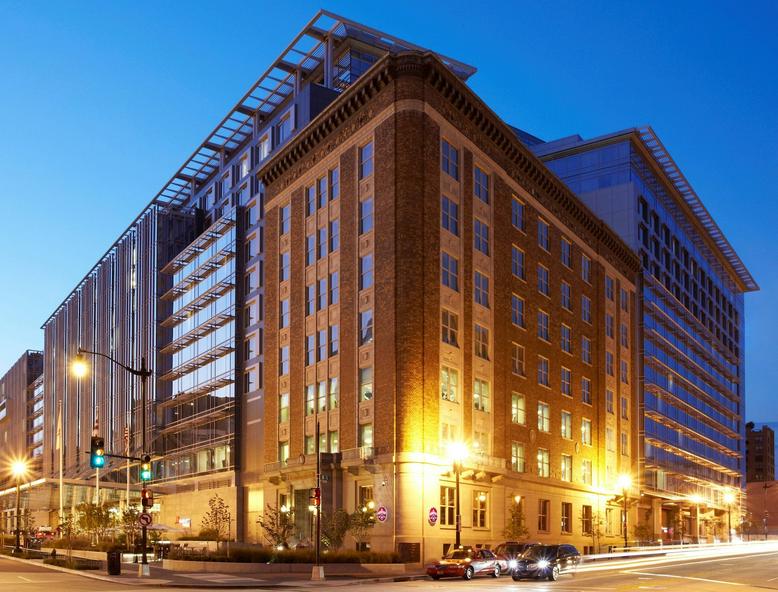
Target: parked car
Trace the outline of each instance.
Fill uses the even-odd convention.
[[[517,564],[512,573],[513,580],[517,581],[524,578],[546,578],[553,581],[557,580],[559,576],[565,573],[575,574],[582,558],[580,553],[573,545],[565,544],[558,545],[536,545],[529,548],[516,560]]]
[[[497,557],[502,573],[509,575],[516,566],[516,561],[522,553],[531,547],[540,543],[522,543],[513,541],[509,541],[500,544],[495,548],[494,552]]]
[[[437,580],[443,577],[461,577],[467,581],[478,575],[489,575],[493,577],[499,577],[501,570],[497,557],[492,551],[485,549],[474,550],[470,549],[458,549],[450,551],[439,561],[427,567],[427,573],[432,579]]]

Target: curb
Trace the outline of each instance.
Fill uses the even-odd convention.
[[[329,579],[329,583],[315,582],[311,581],[311,585],[276,583],[265,583],[260,581],[250,584],[210,584],[206,582],[178,583],[151,577],[146,580],[134,582],[122,581],[120,576],[110,576],[92,573],[87,570],[74,570],[62,567],[40,563],[31,560],[2,555],[0,559],[4,558],[14,561],[96,580],[127,586],[159,587],[187,589],[253,589],[257,590],[268,589],[288,589],[315,587],[339,587],[361,585],[377,583],[395,583],[424,580],[428,577],[424,574],[412,574],[387,577],[378,577],[339,581]]]

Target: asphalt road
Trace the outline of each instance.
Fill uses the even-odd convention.
[[[597,565],[595,570],[585,569],[574,576],[563,575],[558,582],[535,581],[513,582],[510,577],[493,578],[485,577],[468,582],[458,579],[435,581],[429,579],[402,583],[363,583],[343,587],[344,582],[330,581],[322,584],[276,581],[274,586],[252,588],[257,590],[278,589],[280,584],[284,590],[309,590],[313,588],[341,588],[346,591],[393,592],[411,590],[486,592],[491,591],[530,592],[574,592],[581,591],[604,592],[650,591],[687,592],[712,592],[760,590],[778,590],[778,551],[712,558],[684,559],[664,564],[649,560],[637,566],[633,564],[625,567]],[[181,590],[181,588],[166,588],[162,580],[148,581],[149,586],[132,586],[97,580],[15,561],[0,556],[0,592],[106,592],[116,590]],[[197,574],[206,578],[210,586],[190,589],[213,590],[213,585],[230,585],[217,574]],[[191,584],[198,585],[197,576]]]

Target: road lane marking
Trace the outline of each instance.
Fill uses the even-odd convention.
[[[646,572],[639,572],[632,570],[627,570],[623,573],[660,577],[683,579],[712,583],[736,586],[745,586],[746,584],[735,582],[726,581],[688,576],[683,576],[672,574],[665,574]]]
[[[20,575],[18,575],[16,576],[26,582],[31,583],[34,581],[32,580]]]
[[[773,577],[775,578],[771,578],[766,581],[771,582],[777,580],[778,580],[778,577]]]

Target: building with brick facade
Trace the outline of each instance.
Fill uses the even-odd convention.
[[[461,467],[462,543],[496,545],[513,517],[520,517],[531,540],[572,543],[584,550],[622,544],[622,529],[648,519],[637,503],[645,486],[640,469],[642,410],[638,398],[641,321],[639,257],[526,147],[533,138],[502,121],[465,83],[475,68],[322,10],[257,81],[44,323],[44,405],[43,476],[52,487],[62,467],[65,511],[90,498],[86,488],[95,478],[84,453],[96,422],[110,452],[152,453],[157,520],[196,534],[211,496],[225,498],[235,522],[230,536],[248,542],[264,541],[256,519],[270,508],[294,511],[296,543],[310,544],[314,534],[309,498],[316,476],[316,449],[321,450],[323,511],[376,511],[377,521],[366,539],[346,544],[397,551],[413,562],[436,557],[454,541],[456,509],[451,444],[464,444],[469,452]],[[120,461],[110,459],[100,476],[102,500],[112,503],[137,498],[137,468]],[[153,371],[147,407],[140,405],[139,380],[104,358],[92,357],[89,376],[77,380],[68,368],[79,347],[100,352],[131,368],[145,360]],[[618,477],[632,475],[625,518]],[[149,448],[141,452],[143,416]]]
[[[775,437],[773,429],[765,424],[757,429],[751,421],[746,426],[746,482],[762,482],[775,480]]]

